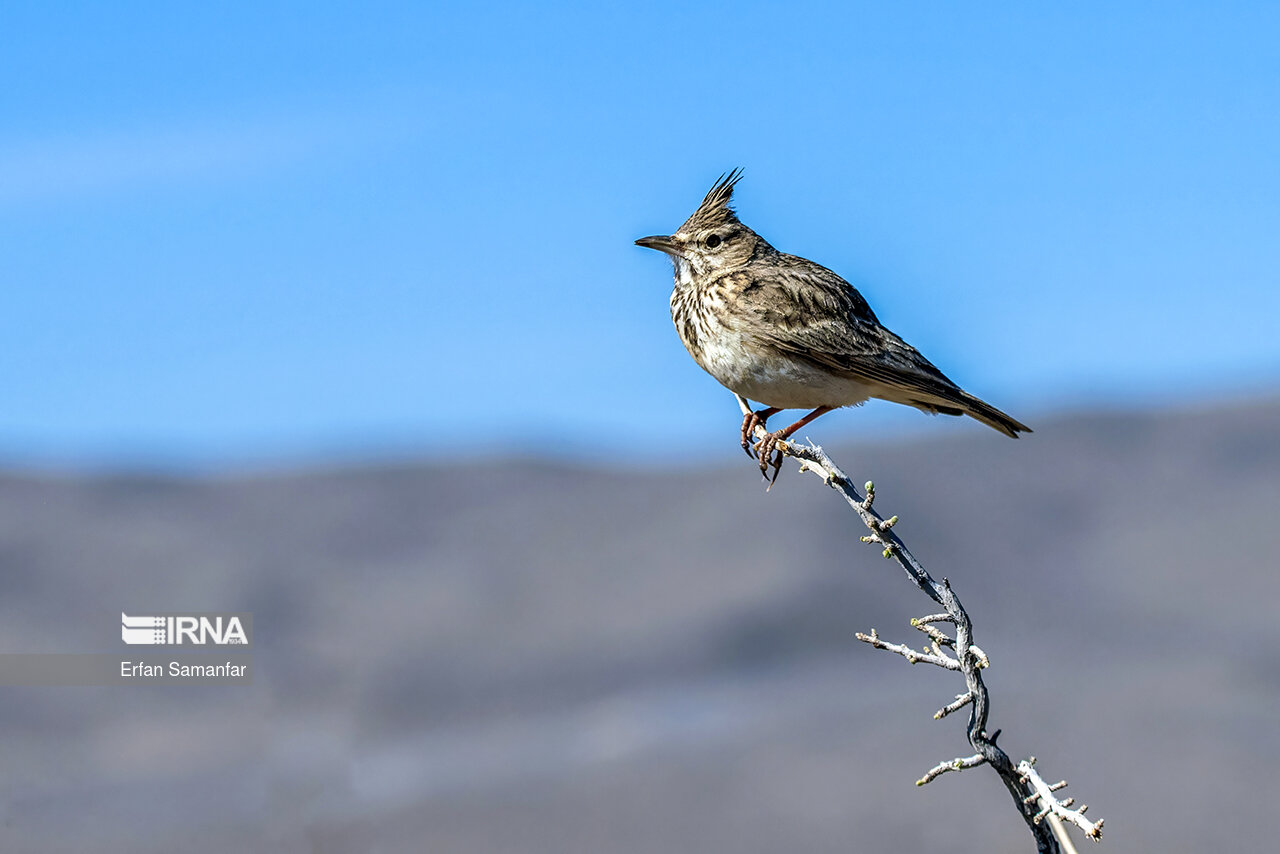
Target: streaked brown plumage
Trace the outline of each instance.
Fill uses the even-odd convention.
[[[742,444],[749,449],[753,428],[781,409],[802,408],[814,410],[788,428],[770,433],[754,453],[766,474],[775,445],[813,419],[834,408],[859,404],[873,397],[907,405],[929,413],[968,415],[1012,437],[1031,429],[960,388],[910,345],[883,326],[860,293],[831,270],[800,257],[780,253],[738,219],[729,202],[742,171],[736,170],[717,181],[695,213],[673,235],[640,238],[636,244],[667,253],[675,266],[675,285],[671,297],[671,312],[678,334],[695,361],[732,392],[769,407],[743,418]],[[775,478],[781,456],[773,460]]]

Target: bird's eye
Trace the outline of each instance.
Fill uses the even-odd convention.
[[[705,239],[705,244],[708,248],[713,249],[719,246],[722,242],[722,238],[716,234],[712,234]]]

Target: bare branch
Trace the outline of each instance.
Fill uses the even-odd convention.
[[[1099,840],[1103,821],[1089,822],[1083,817],[1087,806],[1072,810],[1070,802],[1059,801],[1053,793],[1066,784],[1047,785],[1033,769],[1034,759],[1015,764],[996,742],[1000,731],[988,735],[989,695],[980,672],[991,664],[986,654],[972,642],[972,621],[946,578],[939,583],[919,563],[895,532],[899,517],[883,518],[873,509],[876,497],[874,484],[868,481],[860,495],[850,478],[816,444],[802,445],[784,441],[776,444],[783,455],[799,461],[801,471],[813,472],[840,495],[871,532],[861,540],[880,547],[885,558],[896,560],[911,582],[944,610],[913,621],[911,625],[931,637],[931,650],[920,651],[880,639],[876,632],[856,636],[875,647],[901,655],[912,663],[928,663],[963,673],[967,690],[935,715],[938,719],[967,706],[970,710],[966,736],[976,755],[939,764],[916,783],[921,786],[945,772],[989,764],[1004,784],[1035,839],[1039,854],[1060,854],[1073,849],[1059,820],[1076,825],[1091,839]],[[949,621],[955,628],[954,639],[932,625]],[[750,410],[748,401],[738,398],[745,415]],[[758,440],[767,432],[759,426],[754,433]],[[955,650],[954,658],[944,652],[943,647]]]
[[[934,714],[934,720],[940,719],[962,708],[972,702],[973,696],[971,692],[967,692],[956,697],[955,701],[942,708]]]
[[[923,786],[942,774],[947,772],[963,770],[985,764],[986,760],[980,753],[969,757],[959,758],[941,763],[928,771],[923,777],[916,781],[916,786]]]
[[[1089,822],[1084,816],[1089,806],[1083,805],[1077,809],[1071,809],[1075,798],[1058,799],[1054,793],[1066,787],[1066,780],[1052,785],[1047,784],[1034,768],[1035,757],[1020,762],[1016,769],[1025,783],[1031,787],[1032,793],[1025,799],[1031,805],[1039,804],[1039,809],[1033,818],[1038,822],[1051,815],[1077,826],[1092,840],[1100,841],[1104,821]]]
[[[873,629],[870,634],[856,633],[857,639],[868,643],[877,648],[893,652],[903,656],[912,664],[921,663],[929,663],[948,669],[957,671],[961,669],[959,662],[940,652],[933,652],[916,650],[903,644],[896,644],[887,642],[879,638],[877,632]]]
[[[954,648],[954,639],[934,627],[928,623],[917,620],[912,620],[911,625],[920,631],[926,634],[938,645]]]

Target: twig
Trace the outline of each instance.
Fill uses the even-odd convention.
[[[945,706],[934,714],[934,719],[938,720],[962,708],[972,702],[974,696],[969,692],[959,695],[957,695],[955,701]]]
[[[873,628],[870,634],[856,633],[856,638],[877,648],[893,652],[903,656],[912,664],[921,663],[929,663],[948,669],[957,671],[961,669],[959,662],[942,653],[935,645],[934,652],[915,650],[904,644],[896,644],[883,641]]]
[[[1084,816],[1089,806],[1083,805],[1077,809],[1071,808],[1074,803],[1073,797],[1059,800],[1054,793],[1068,786],[1065,780],[1052,785],[1047,784],[1034,768],[1035,756],[1018,763],[1017,769],[1025,783],[1031,787],[1032,793],[1024,800],[1030,805],[1036,805],[1040,807],[1033,819],[1038,822],[1049,816],[1054,816],[1064,822],[1072,823],[1084,831],[1087,837],[1096,841],[1100,839],[1103,825],[1102,818],[1095,822],[1088,821]]]
[[[917,619],[913,619],[911,625],[928,636],[938,645],[954,648],[954,639],[934,627],[930,623],[934,621],[926,621]]]
[[[896,560],[911,582],[945,610],[913,621],[912,625],[931,637],[931,650],[922,652],[880,639],[874,630],[868,635],[858,634],[858,638],[878,648],[901,655],[912,663],[929,663],[963,673],[967,691],[935,715],[941,718],[966,705],[971,707],[966,736],[976,755],[941,763],[916,782],[922,786],[945,772],[989,764],[1005,785],[1035,839],[1040,854],[1061,854],[1062,848],[1051,826],[1054,817],[1077,825],[1091,840],[1099,841],[1103,821],[1089,822],[1084,818],[1085,807],[1070,810],[1070,802],[1058,801],[1053,792],[1065,785],[1049,787],[1033,769],[1034,760],[1025,760],[1016,766],[1005,751],[996,744],[1000,731],[988,735],[989,696],[980,672],[990,664],[986,654],[972,642],[972,621],[946,578],[939,583],[920,564],[893,530],[899,517],[884,519],[873,508],[875,497],[874,483],[867,482],[861,495],[848,477],[817,444],[801,445],[783,441],[776,445],[783,455],[799,460],[801,472],[811,471],[842,496],[871,532],[861,540],[881,547],[883,557]],[[932,626],[945,621],[955,626],[954,639]],[[748,401],[738,396],[744,415],[750,411]],[[942,651],[944,646],[955,650],[954,659]],[[767,431],[757,426],[756,437],[761,438]]]
[[[923,777],[916,781],[916,786],[923,786],[942,774],[951,771],[959,771],[985,764],[986,760],[980,753],[969,757],[959,758],[941,763],[928,771]]]

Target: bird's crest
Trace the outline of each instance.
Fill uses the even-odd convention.
[[[694,230],[738,221],[736,214],[730,205],[735,184],[739,181],[744,171],[740,167],[721,176],[716,183],[708,192],[698,208],[686,222],[681,230]]]

